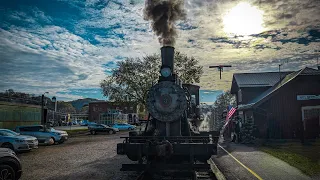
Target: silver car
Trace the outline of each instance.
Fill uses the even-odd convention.
[[[7,148],[9,148],[17,152],[22,151],[30,151],[31,149],[38,148],[38,142],[37,138],[32,136],[20,135],[20,134],[10,130],[6,129],[0,129],[0,147]]]
[[[61,143],[65,142],[68,138],[68,136],[67,132],[63,131],[59,131],[49,127],[45,128],[44,127],[43,125],[30,125],[28,126],[17,126],[15,130],[15,131],[24,135],[30,135],[36,137],[41,144],[47,144],[49,145]]]

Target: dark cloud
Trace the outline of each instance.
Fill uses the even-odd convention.
[[[292,56],[286,57],[280,57],[276,59],[264,60],[258,60],[242,61],[234,62],[232,67],[238,71],[256,72],[277,71],[278,71],[279,65],[280,64],[284,64],[281,66],[282,70],[288,71],[291,70],[297,70],[306,67],[316,68],[316,60],[318,56],[315,54],[301,54],[299,55]],[[254,67],[254,69],[251,68]]]
[[[78,76],[78,80],[84,80],[88,78],[88,75],[86,74],[81,74],[79,75]]]
[[[276,18],[281,19],[289,19],[295,16],[292,14],[284,13],[280,13],[282,14],[278,14],[276,17]],[[296,13],[298,13],[297,11]]]
[[[211,38],[207,38],[214,43],[220,43],[228,45],[232,45],[233,48],[245,48],[249,47],[250,43],[250,41],[242,41],[237,39],[237,37],[230,38],[222,37],[215,37]],[[217,45],[216,47],[222,47],[218,45]]]
[[[188,42],[193,44],[195,41],[196,40],[190,39],[188,39]]]
[[[306,37],[299,37],[291,38],[287,38],[288,34],[289,33],[293,33],[295,32],[288,32],[279,30],[269,31],[258,34],[252,35],[252,37],[261,38],[266,38],[264,39],[271,38],[272,43],[273,42],[281,42],[282,44],[291,43],[295,43],[299,44],[308,45],[313,42],[320,42],[320,29],[309,29],[311,30],[306,30],[306,33],[304,33],[305,31],[302,32],[301,35],[306,35]]]
[[[190,25],[192,24],[184,23],[180,23],[177,25],[180,30],[191,30],[199,28],[196,26]]]
[[[270,49],[280,50],[282,48],[278,46],[273,47],[269,45],[265,44],[257,44],[252,47],[257,50]]]
[[[234,45],[238,43],[237,42],[233,40],[228,39],[230,38],[222,37],[213,37],[211,38],[207,38],[214,43],[223,43],[230,44]]]

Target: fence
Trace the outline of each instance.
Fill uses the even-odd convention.
[[[23,104],[14,103],[10,102],[0,102],[0,128],[3,128],[12,129],[20,125],[29,125],[40,124],[41,122],[41,107],[39,106]]]

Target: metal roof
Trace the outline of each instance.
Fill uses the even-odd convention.
[[[304,68],[302,72],[299,74],[304,75],[320,75],[320,70],[310,68],[306,67],[307,68]]]
[[[236,82],[239,88],[244,87],[269,87],[273,86],[277,83],[279,82],[280,77],[279,72],[267,72],[263,73],[235,73],[234,76]],[[288,74],[293,72],[280,72],[282,78],[286,76]]]

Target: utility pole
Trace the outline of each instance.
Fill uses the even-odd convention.
[[[41,124],[44,125],[44,111],[43,113],[44,109],[44,94],[42,94],[41,99]]]
[[[282,66],[286,63],[288,63],[288,60],[286,59],[278,65],[279,67],[279,84],[281,81],[282,76],[281,73],[281,66]]]
[[[209,68],[217,68],[220,72],[220,80],[221,78],[221,72],[223,72],[223,68],[226,67],[233,67],[230,65],[219,65],[217,66],[209,66]]]
[[[56,97],[54,97],[56,96],[52,97],[52,102],[56,103],[55,104],[54,110],[53,113],[53,123],[55,123],[55,115],[57,106]]]
[[[279,65],[279,83],[281,83],[281,67],[283,64],[284,63],[280,64]]]

